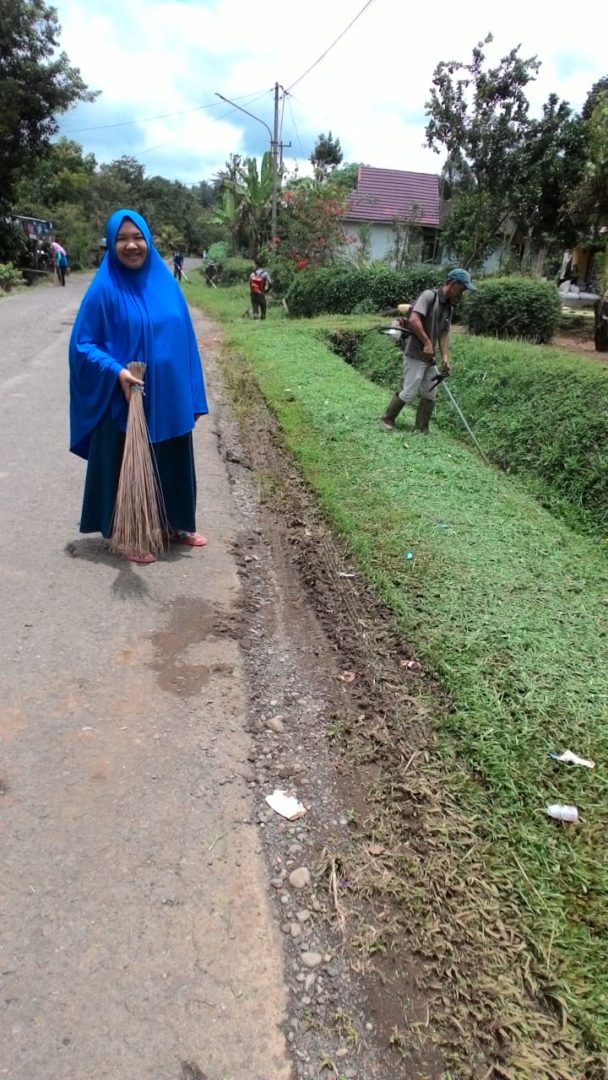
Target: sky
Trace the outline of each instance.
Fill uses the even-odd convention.
[[[493,63],[518,45],[524,57],[536,55],[542,64],[537,80],[527,88],[533,114],[538,114],[551,91],[580,109],[592,84],[608,72],[604,33],[593,32],[605,24],[605,0],[589,0],[580,10],[516,0],[498,5],[472,0],[459,5],[443,0],[415,7],[396,0],[372,0],[357,20],[311,71],[305,74],[364,7],[365,0],[283,0],[276,4],[255,0],[54,0],[62,29],[60,43],[91,89],[102,91],[95,103],[82,103],[61,118],[60,133],[79,142],[102,163],[129,154],[143,162],[148,176],[160,175],[189,184],[211,179],[231,153],[258,157],[269,148],[273,117],[273,89],[276,82],[290,92],[281,106],[284,161],[289,171],[310,174],[309,158],[319,133],[329,131],[340,140],[345,162],[432,173],[440,171],[443,159],[425,145],[425,109],[436,65],[443,60],[469,61],[472,48],[491,31],[495,38],[487,53]],[[218,92],[256,115],[256,121],[216,98]]]

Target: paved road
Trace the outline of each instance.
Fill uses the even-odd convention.
[[[244,729],[247,688],[234,629],[240,590],[231,546],[242,527],[208,417],[196,437],[202,527],[210,540],[204,552],[181,549],[152,567],[137,567],[112,558],[99,540],[80,538],[77,530],[85,464],[69,454],[66,354],[70,328],[88,277],[73,275],[65,289],[44,286],[0,301],[0,422],[2,707],[0,715],[0,806],[4,843],[0,893],[2,933],[0,971],[3,1005],[0,1075],[16,1080],[182,1080],[185,1062],[194,1062],[208,1080],[286,1080],[290,1073],[280,1026],[286,1005],[279,944],[269,911],[267,874],[257,850],[249,794],[238,773],[250,747]]]

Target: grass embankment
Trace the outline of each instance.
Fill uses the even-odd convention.
[[[573,1072],[519,1072],[505,1075],[584,1076],[582,1046],[608,1058],[608,991],[606,987],[608,864],[605,853],[608,824],[608,559],[598,541],[575,534],[546,511],[511,478],[487,466],[458,442],[441,433],[430,439],[384,434],[375,423],[387,395],[331,352],[323,339],[330,325],[355,325],[356,319],[292,322],[273,312],[265,325],[239,318],[247,304],[242,292],[193,290],[190,296],[223,321],[227,343],[246,357],[296,459],[332,524],[345,538],[362,570],[392,610],[420,658],[450,694],[454,708],[439,719],[439,737],[460,815],[474,826],[468,858],[484,862],[484,886],[504,899],[505,920],[514,920],[535,961],[536,975],[549,999],[561,1007],[565,1024],[572,1021],[582,1040]],[[566,829],[550,821],[543,810],[547,802],[577,803],[580,826]],[[568,748],[599,763],[594,772],[554,764],[547,753]]]
[[[454,370],[450,385],[489,458],[506,471],[517,473],[537,499],[575,528],[608,535],[608,470],[606,463],[608,444],[608,368],[593,360],[556,349],[455,333],[450,344]],[[364,334],[345,341],[352,364],[367,377],[391,391],[400,383],[402,364],[400,351],[382,334]],[[468,439],[461,422],[440,390],[437,412],[437,423],[464,442]]]

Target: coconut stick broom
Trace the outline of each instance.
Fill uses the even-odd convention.
[[[130,396],[123,456],[114,510],[111,547],[116,553],[133,553],[139,555],[160,554],[165,547],[164,539],[167,533],[166,515],[155,461],[151,447],[144,409],[144,388],[132,384]],[[140,362],[131,362],[126,366],[132,375],[143,380],[147,365]]]

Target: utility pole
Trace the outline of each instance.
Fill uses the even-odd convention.
[[[279,84],[275,81],[274,94],[274,132],[271,145],[272,159],[272,197],[271,220],[271,239],[275,240],[277,232],[277,205],[278,177],[279,127]]]
[[[249,111],[216,91],[216,96],[232,106],[239,111],[244,113],[263,125],[268,132],[270,139],[270,146],[272,165],[271,227],[272,239],[276,238],[277,228],[278,178],[279,169],[282,165],[282,155],[283,147],[288,147],[292,144],[279,142],[279,90],[283,88],[275,81],[274,94],[274,132],[272,132],[264,120]]]

